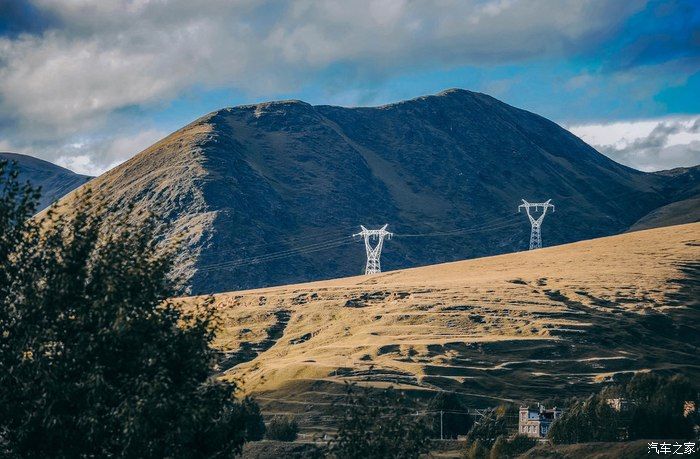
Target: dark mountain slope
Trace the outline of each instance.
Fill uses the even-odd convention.
[[[78,174],[49,162],[30,156],[21,154],[5,152],[0,152],[0,160],[6,160],[10,162],[16,162],[20,173],[19,179],[23,182],[28,181],[35,187],[41,187],[42,194],[39,205],[39,210],[46,208],[53,202],[59,199],[71,191],[89,181],[92,177]]]
[[[364,246],[347,237],[362,224],[371,227],[387,223],[397,236],[386,243],[382,263],[387,270],[526,249],[529,236],[529,221],[516,211],[522,197],[534,202],[552,198],[557,211],[546,219],[542,232],[545,246],[621,232],[655,208],[673,201],[664,190],[672,178],[639,172],[613,162],[561,127],[537,115],[511,107],[486,95],[452,89],[439,94],[375,108],[346,108],[310,105],[299,101],[274,102],[224,109],[201,118],[92,182],[114,202],[133,203],[163,213],[173,222],[171,233],[186,232],[193,257],[189,270],[193,292],[223,291],[359,274],[364,264]]]
[[[664,171],[655,172],[654,174],[668,178],[665,189],[669,196],[673,196],[674,202],[655,209],[643,217],[630,227],[631,231],[696,222],[700,221],[700,166],[685,168],[680,168]]]

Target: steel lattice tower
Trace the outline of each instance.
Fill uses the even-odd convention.
[[[364,238],[367,260],[366,262],[365,275],[373,274],[381,272],[380,258],[384,240],[384,238],[391,239],[393,233],[386,231],[388,224],[385,224],[382,228],[374,230],[369,230],[361,225],[362,232],[353,235],[353,237],[360,236]],[[376,245],[372,248],[371,240],[378,240]]]
[[[551,199],[548,200],[542,203],[530,203],[522,199],[523,203],[518,208],[518,212],[520,212],[521,208],[525,208],[526,212],[531,224],[530,250],[537,249],[542,247],[541,230],[541,226],[548,208],[552,208],[553,213],[555,210],[554,205],[550,204]],[[535,212],[540,207],[542,207],[542,213],[538,218],[534,218],[530,213],[530,209],[534,207]]]

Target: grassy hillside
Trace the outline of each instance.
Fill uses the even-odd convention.
[[[337,402],[345,381],[376,386],[395,385],[426,395],[436,390],[457,390],[469,398],[474,407],[495,405],[502,401],[525,402],[592,392],[595,385],[624,372],[653,370],[684,373],[692,377],[700,376],[697,359],[700,349],[700,277],[700,223],[637,232],[532,251],[357,277],[216,295],[215,300],[224,321],[216,343],[229,356],[222,369],[225,377],[240,381],[245,392],[257,394],[267,413],[295,412],[306,424],[323,423],[323,415]]]
[[[387,268],[397,269],[511,252],[528,247],[530,225],[525,215],[516,213],[522,197],[536,203],[551,198],[557,209],[543,224],[542,237],[546,246],[620,233],[656,208],[688,197],[685,192],[700,181],[700,176],[673,171],[664,175],[643,173],[613,162],[558,125],[535,114],[508,105],[486,95],[463,90],[452,90],[378,107],[353,107],[314,106],[300,101],[279,101],[222,109],[198,119],[89,183],[106,201],[109,211],[134,207],[166,217],[166,236],[185,237],[183,272],[192,293],[202,294],[349,276],[362,272],[364,250],[348,238],[362,224],[371,228],[386,223],[397,236],[382,260]]]

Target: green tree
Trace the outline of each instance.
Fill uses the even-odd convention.
[[[245,418],[246,435],[245,436],[246,441],[255,441],[262,440],[266,432],[266,428],[260,411],[259,405],[250,397],[245,397],[242,402],[243,410]]]
[[[454,392],[447,392],[441,391],[432,399],[429,405],[433,435],[436,438],[440,438],[441,428],[441,411],[442,413],[442,432],[443,438],[455,438],[459,435],[466,435],[469,431],[473,424],[473,419],[468,413],[468,407],[459,396]]]
[[[294,441],[297,437],[299,429],[296,421],[292,418],[277,416],[272,418],[266,429],[266,438],[273,440],[284,441]]]
[[[10,293],[10,288],[14,280],[22,269],[22,265],[17,260],[18,253],[28,241],[31,234],[35,234],[35,223],[29,218],[34,214],[39,197],[39,190],[31,187],[28,183],[20,184],[18,180],[18,168],[4,160],[0,160],[0,298],[6,298]],[[4,320],[6,311],[0,311],[0,320]]]
[[[510,419],[517,419],[517,415],[514,406],[510,405],[502,405],[494,409],[491,409],[476,422],[473,425],[467,435],[467,444],[469,445],[478,440],[482,446],[488,450],[492,447],[498,437],[508,435],[508,432],[514,428],[513,423]]]
[[[632,440],[648,438],[688,439],[693,437],[693,418],[684,416],[683,409],[685,401],[697,401],[697,390],[688,379],[682,376],[663,377],[652,373],[638,373],[625,383],[603,388],[599,393],[584,400],[575,401],[565,411],[561,418],[552,425],[549,435],[554,443],[573,443],[597,441],[614,441],[622,439],[619,432],[626,432],[625,438]],[[626,407],[621,413],[609,407],[608,400],[612,398],[623,398],[627,402]]]
[[[52,210],[39,224],[25,219],[35,210],[36,191],[16,184],[16,174],[3,168],[0,174],[0,229],[3,235],[0,241],[0,453],[15,457],[232,457],[240,451],[246,435],[247,407],[233,399],[235,386],[212,377],[217,355],[210,345],[214,335],[215,315],[210,302],[187,312],[172,300],[175,285],[170,275],[175,249],[158,243],[158,222],[152,217],[126,214],[107,217],[99,208],[102,204],[88,192],[77,197],[73,210],[59,215]]]
[[[620,414],[611,408],[604,397],[595,395],[583,400],[574,402],[552,426],[548,434],[549,438],[555,443],[575,443],[601,441],[617,441],[621,425]]]
[[[697,401],[697,391],[686,377],[678,375],[668,378],[664,378],[652,373],[641,373],[634,376],[623,389],[623,393],[629,398],[632,404],[629,425],[629,439],[657,438],[688,439],[693,437],[693,419],[683,416],[684,401]]]
[[[341,458],[414,458],[429,451],[430,443],[430,429],[424,419],[416,415],[416,410],[405,396],[391,388],[373,393],[366,389],[359,389],[348,385],[347,407],[337,419],[338,431],[336,438],[329,442],[329,450],[332,457]]]

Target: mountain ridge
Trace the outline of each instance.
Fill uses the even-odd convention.
[[[17,164],[19,172],[19,180],[22,182],[29,181],[33,187],[41,187],[41,196],[37,207],[37,211],[41,211],[55,201],[58,200],[76,188],[84,184],[94,177],[79,174],[50,162],[33,156],[16,153],[6,152],[0,152],[0,160],[6,160]]]
[[[654,209],[674,201],[661,191],[674,179],[633,170],[612,161],[557,124],[486,95],[463,90],[448,91],[379,107],[346,108],[295,101],[266,102],[225,108],[204,115],[94,181],[92,186],[119,207],[131,203],[164,216],[172,225],[169,234],[184,234],[189,261],[183,269],[193,293],[223,291],[335,277],[361,272],[364,265],[362,244],[347,239],[362,224],[369,227],[386,223],[398,236],[384,247],[383,266],[394,269],[526,249],[530,228],[526,218],[515,211],[522,197],[534,202],[551,198],[558,209],[542,226],[546,246],[622,232]],[[399,235],[442,233],[453,235],[408,238]],[[489,223],[501,230],[500,234],[487,229]]]

